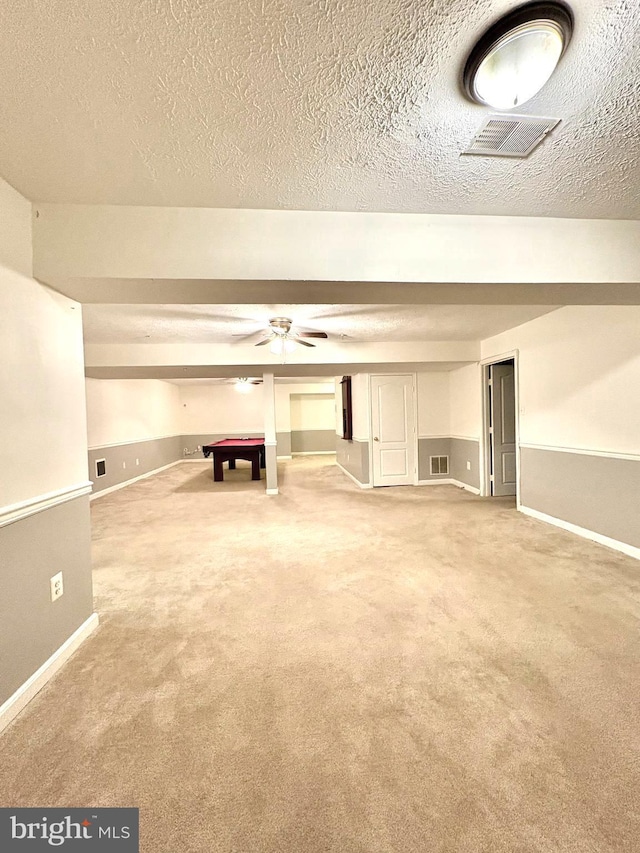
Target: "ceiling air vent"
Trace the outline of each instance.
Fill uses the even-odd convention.
[[[485,121],[467,149],[461,153],[465,154],[510,157],[527,157],[533,150],[560,121],[560,119],[527,116],[509,115],[491,115]]]

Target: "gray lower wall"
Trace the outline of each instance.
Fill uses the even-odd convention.
[[[450,478],[451,474],[433,475],[430,472],[430,456],[450,456],[450,438],[446,437],[444,438],[420,438],[418,441],[418,478],[422,481],[436,481]]]
[[[290,434],[291,438],[291,453],[335,452],[335,441],[336,435],[334,430],[292,430]]]
[[[433,481],[453,479],[475,488],[480,488],[479,454],[480,450],[479,440],[465,439],[450,437],[442,438],[420,438],[418,444],[418,463],[419,481]],[[449,455],[449,473],[442,475],[430,475],[430,456]],[[471,466],[469,471],[467,468],[467,461]]]
[[[59,504],[0,528],[0,576],[2,584],[0,609],[0,705],[10,697],[73,633],[91,615],[93,608],[90,551],[89,495]],[[63,572],[64,595],[54,603],[50,597],[50,578],[59,571]]]
[[[479,468],[480,444],[478,440],[456,438],[452,437],[450,441],[450,477],[460,482],[478,489],[480,488],[480,472]],[[470,462],[470,470],[467,469],[467,462]]]
[[[277,446],[272,445],[265,445],[265,470],[266,490],[277,490],[278,488]]]
[[[524,506],[630,545],[640,548],[640,460],[630,460],[575,453],[536,449],[523,447],[520,453],[520,502]]]
[[[181,440],[179,436],[170,437],[114,446],[90,449],[88,453],[89,479],[93,481],[93,492],[97,493],[105,489],[122,483],[183,458]],[[106,474],[102,477],[96,477],[96,459],[106,459]]]
[[[353,440],[348,441],[334,434],[336,457],[336,462],[346,470],[359,482],[363,484],[370,484],[369,463],[369,445],[368,441]]]
[[[288,431],[284,432],[279,432],[276,434],[277,446],[277,456],[291,456],[292,451],[291,446],[291,433]]]

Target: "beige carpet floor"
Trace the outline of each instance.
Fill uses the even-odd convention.
[[[360,490],[326,457],[301,457],[281,466],[281,495],[269,498],[244,465],[214,485],[209,464],[184,464],[93,502],[95,600],[101,626],[0,739],[0,804],[16,806],[140,806],[143,853],[439,853],[516,853],[640,851],[640,563],[516,513],[511,499],[481,499],[453,487]]]

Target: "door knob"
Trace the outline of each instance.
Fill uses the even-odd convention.
[[[374,437],[374,441],[377,441],[375,442],[379,441],[379,438],[378,437]]]

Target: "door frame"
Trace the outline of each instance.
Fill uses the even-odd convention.
[[[484,359],[480,360],[480,373],[482,398],[480,457],[480,495],[484,497],[491,497],[490,480],[489,388],[489,366],[508,360],[513,359],[514,365],[515,426],[516,480],[516,507],[519,511],[521,505],[520,496],[520,419],[519,386],[519,350],[515,349],[510,351]]]
[[[396,372],[378,372],[369,374],[368,388],[369,404],[368,408],[369,452],[369,470],[370,472],[369,481],[372,487],[375,487],[374,479],[373,456],[373,411],[372,378],[375,376],[411,376],[413,397],[413,418],[409,420],[413,431],[414,467],[412,485],[418,485],[419,478],[418,439],[418,410],[417,387],[417,373],[408,371],[398,371]]]

